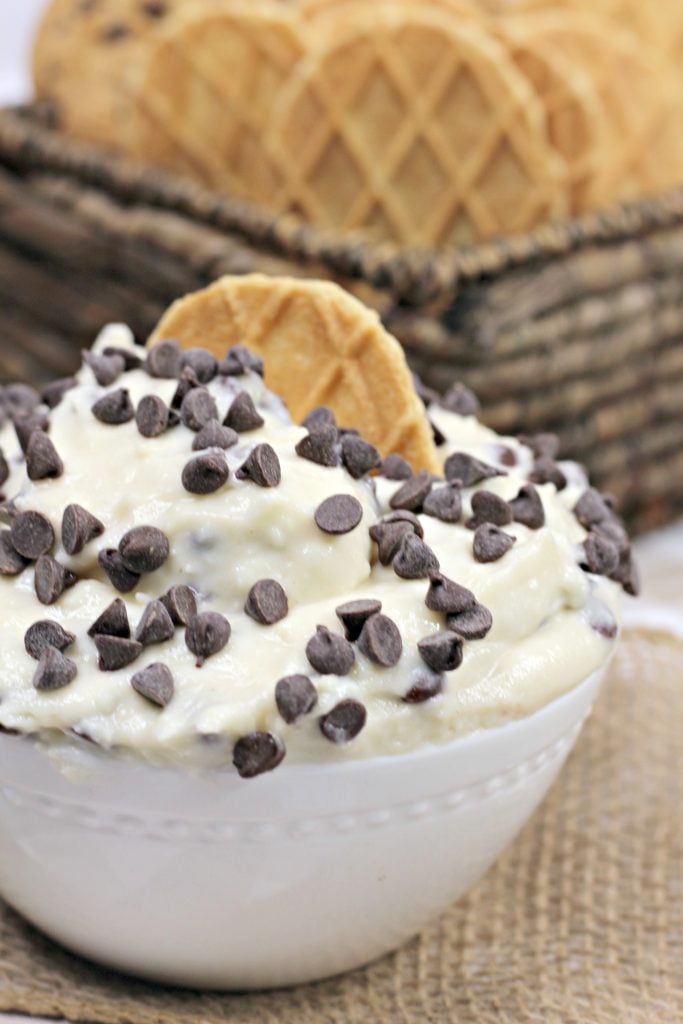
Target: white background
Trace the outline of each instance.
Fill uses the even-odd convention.
[[[663,626],[668,625],[673,631],[683,633],[683,528],[683,523],[676,528],[648,538],[641,542],[640,559],[645,581],[645,600],[631,605],[629,619]],[[31,95],[29,66],[32,37],[41,12],[49,0],[0,0],[0,104],[21,102]],[[19,1023],[19,1018],[0,1016],[1,1024]]]
[[[30,48],[33,32],[41,11],[46,5],[46,0],[0,0],[0,100],[4,103],[22,101],[30,95],[30,77],[28,73]]]

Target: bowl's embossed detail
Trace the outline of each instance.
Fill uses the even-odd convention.
[[[510,792],[541,772],[551,763],[563,758],[573,744],[585,720],[585,715],[570,731],[558,740],[507,771],[478,784],[449,790],[424,800],[395,804],[389,809],[377,808],[354,815],[334,815],[318,816],[314,819],[296,818],[278,822],[262,820],[238,824],[223,820],[213,821],[195,821],[184,818],[162,818],[154,820],[129,814],[108,813],[86,805],[48,797],[17,785],[0,785],[0,795],[16,807],[75,826],[107,834],[142,837],[164,842],[221,843],[232,842],[267,843],[275,839],[304,840],[314,835],[341,834],[363,831],[375,831],[404,821],[417,821],[449,813],[469,803]]]

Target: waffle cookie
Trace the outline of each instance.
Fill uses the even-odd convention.
[[[620,200],[636,199],[646,192],[656,192],[673,185],[681,174],[681,128],[675,83],[664,68],[660,67],[633,35],[606,21],[586,15],[560,11],[521,16],[510,23],[518,31],[523,31],[551,54],[563,55],[590,77],[609,118],[611,156],[606,166],[601,191],[595,197],[596,205],[608,205]]]
[[[266,203],[282,186],[283,175],[263,140],[265,124],[277,97],[303,53],[303,45],[294,20],[282,3],[214,3],[214,10],[192,8],[149,48],[143,62],[132,115],[133,148],[137,158],[198,177],[212,187]]]
[[[496,34],[541,101],[546,112],[548,136],[555,150],[565,165],[570,192],[571,212],[578,213],[593,208],[602,197],[604,170],[610,159],[608,118],[603,102],[586,71],[561,53],[548,48],[534,33],[525,31],[523,21],[503,19],[496,29]]]
[[[334,284],[284,278],[272,279],[262,275],[223,278],[204,290],[179,300],[167,311],[150,339],[151,346],[167,338],[177,338],[185,348],[206,347],[222,357],[229,346],[243,344],[266,359],[269,385],[284,397],[294,419],[300,421],[315,408],[324,404],[333,410],[340,426],[352,424],[362,427],[363,435],[385,455],[399,453],[417,469],[441,472],[430,427],[399,343],[384,330],[377,315]]]
[[[360,229],[377,238],[423,246],[469,242],[499,234],[522,232],[541,221],[561,216],[568,211],[568,189],[562,167],[547,138],[544,111],[538,98],[503,48],[475,22],[460,21],[435,8],[418,11],[407,5],[383,7],[356,21],[354,28],[310,55],[293,76],[273,122],[273,142],[287,175],[286,189],[277,204],[295,210],[319,225],[346,230]]]

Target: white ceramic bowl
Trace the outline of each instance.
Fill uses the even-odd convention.
[[[592,707],[602,676],[600,672],[532,716],[437,747],[399,757],[324,766],[285,764],[273,773],[248,782],[227,771],[200,776],[113,758],[94,747],[83,754],[84,774],[73,780],[62,772],[40,744],[16,737],[0,736],[0,893],[9,904],[50,936],[84,956],[129,973],[168,983],[227,989],[263,988],[310,981],[358,967],[398,947],[480,878],[522,827],[550,787]]]

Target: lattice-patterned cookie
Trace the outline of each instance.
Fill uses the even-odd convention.
[[[140,158],[195,177],[220,190],[268,203],[282,185],[282,171],[270,157],[263,131],[277,97],[304,51],[295,20],[283,3],[224,3],[219,10],[191,11],[149,48],[142,69],[134,103],[133,132],[135,154]]]
[[[222,357],[232,345],[243,344],[264,357],[268,386],[284,397],[294,418],[299,421],[316,406],[327,405],[335,412],[339,425],[356,427],[385,455],[399,452],[416,468],[440,472],[433,436],[421,401],[417,396],[401,345],[383,328],[377,315],[333,283],[249,275],[223,278],[204,290],[181,299],[169,309],[150,339],[150,345],[173,336],[187,348],[203,345]]]
[[[610,156],[596,201],[600,205],[610,205],[617,200],[636,199],[647,193],[655,193],[673,185],[682,176],[683,122],[680,115],[676,84],[666,67],[656,61],[634,35],[603,19],[561,11],[521,16],[513,22],[550,53],[561,54],[589,75],[607,113],[611,129],[609,138]]]
[[[503,48],[479,25],[448,16],[445,11],[381,4],[355,23],[355,28],[310,56],[295,75],[273,122],[273,145],[280,149],[288,180],[280,205],[297,210],[313,223],[345,230],[360,229],[373,237],[413,245],[467,243],[500,234],[519,232],[568,212],[568,190],[562,166],[548,140],[542,104]]]
[[[546,111],[550,141],[567,167],[572,212],[580,212],[593,208],[603,195],[605,167],[610,159],[609,128],[606,110],[589,75],[579,66],[553,48],[549,48],[535,36],[525,31],[523,21],[503,17],[497,24],[495,32],[542,102]]]

